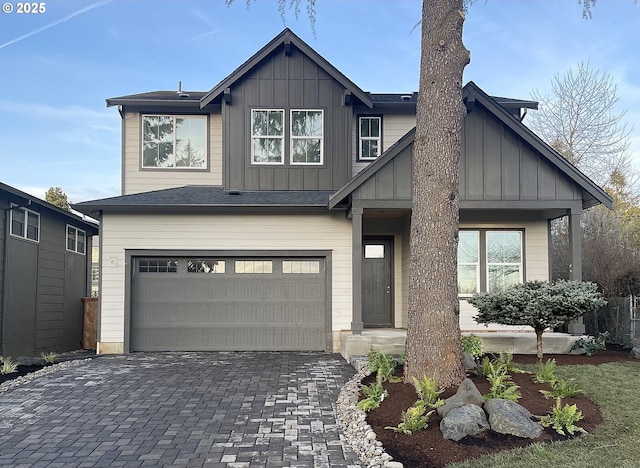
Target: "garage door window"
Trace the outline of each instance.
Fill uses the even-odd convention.
[[[210,274],[225,273],[225,260],[207,259],[188,259],[187,262],[187,273],[199,273]]]
[[[272,273],[272,260],[235,260],[235,274],[268,274]]]
[[[307,261],[303,260],[283,260],[282,263],[282,274],[318,274],[320,269],[320,262],[312,260]]]
[[[145,258],[139,260],[139,272],[144,273],[177,273],[177,259],[143,259]]]

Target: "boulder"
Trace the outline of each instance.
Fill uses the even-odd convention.
[[[440,427],[443,437],[451,440],[458,441],[469,435],[476,435],[490,428],[484,410],[479,406],[472,404],[468,404],[453,409],[441,420]]]
[[[485,402],[484,407],[489,417],[488,420],[493,431],[504,434],[513,435],[518,437],[534,439],[539,437],[543,434],[543,429],[541,425],[531,419],[531,414],[527,409],[515,402],[503,399],[490,399]]]
[[[631,358],[638,359],[640,359],[640,346],[636,347],[633,347],[630,354]]]
[[[457,390],[456,394],[445,400],[445,403],[436,410],[441,417],[446,417],[449,412],[453,409],[464,405],[471,404],[481,407],[484,403],[484,399],[471,379],[466,378],[462,382]]]
[[[464,359],[463,362],[465,370],[465,371],[469,371],[475,369],[477,365],[476,361],[472,355],[464,351],[463,355]]]

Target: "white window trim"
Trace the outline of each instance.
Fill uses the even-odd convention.
[[[65,232],[65,244],[66,250],[72,252],[77,253],[82,255],[86,255],[87,245],[87,238],[86,231],[75,227],[75,226],[67,224]],[[70,228],[75,231],[74,240],[74,249],[69,249],[68,242],[68,238],[69,232],[68,232]],[[84,244],[84,251],[78,251],[78,232],[83,232],[85,241]]]
[[[40,214],[39,213],[24,207],[19,206],[15,204],[11,204],[10,213],[10,223],[9,227],[10,235],[11,236],[28,241],[36,243],[39,243],[40,238],[41,226]],[[13,216],[15,211],[23,211],[25,216],[24,227],[24,232],[19,235],[13,233]],[[27,237],[28,225],[28,213],[36,216],[38,221],[37,230],[37,239],[31,239]]]
[[[289,125],[290,141],[290,164],[297,166],[320,166],[324,164],[324,130],[325,126],[324,117],[324,109],[302,109],[298,108],[290,110],[290,121]],[[322,135],[307,135],[294,137],[291,126],[293,122],[293,112],[320,112],[322,117]],[[293,162],[293,143],[297,140],[308,140],[311,139],[320,139],[320,162]]]
[[[208,115],[193,114],[142,114],[140,125],[140,167],[146,170],[153,169],[151,170],[186,171],[199,171],[208,170],[209,166],[209,148]],[[157,166],[145,166],[144,161],[144,117],[169,117],[173,118],[174,152],[174,166],[169,167]],[[175,148],[176,120],[178,118],[193,118],[205,121],[205,143],[204,166],[198,167],[176,166],[175,163]]]
[[[485,275],[486,277],[485,292],[491,292],[489,287],[490,283],[490,279],[489,270],[491,266],[519,266],[519,283],[523,283],[524,277],[524,261],[523,263],[524,257],[523,231],[516,229],[511,230],[509,229],[503,229],[499,230],[485,229]],[[503,233],[505,232],[516,232],[519,234],[520,244],[520,262],[518,263],[507,262],[491,263],[489,262],[488,235],[491,233]]]
[[[358,151],[358,158],[363,161],[373,161],[377,159],[382,153],[382,116],[360,116],[358,119],[358,133],[359,139],[358,144],[359,146]],[[377,137],[363,137],[361,134],[361,124],[363,119],[376,119],[379,121],[379,125],[380,135]],[[363,152],[362,146],[364,141],[378,141],[378,148],[379,152],[378,156],[372,157],[366,157],[362,156]]]
[[[286,113],[284,109],[275,109],[257,108],[255,109],[251,109],[250,121],[251,137],[250,143],[251,151],[251,164],[255,165],[280,166],[284,165],[285,157],[285,132],[287,127],[286,124]],[[283,121],[282,130],[282,135],[278,136],[253,135],[253,118],[254,112],[281,112]],[[280,161],[278,162],[264,162],[255,160],[254,146],[253,143],[254,139],[282,139]]]
[[[476,292],[480,292],[481,288],[481,274],[480,267],[481,269],[480,254],[480,246],[481,238],[479,230],[469,229],[465,229],[465,231],[478,233],[477,240],[477,251],[478,253],[477,262],[460,262],[456,265],[461,266],[475,266],[476,270]],[[461,297],[472,297],[474,293],[459,293],[458,296]]]

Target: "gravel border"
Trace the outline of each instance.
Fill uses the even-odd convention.
[[[0,384],[0,394],[32,381],[43,376],[55,373],[61,370],[77,366],[92,360],[92,358],[88,358],[86,359],[78,359],[65,361],[45,367],[37,371],[13,379]]]
[[[352,377],[344,386],[339,393],[336,404],[336,416],[337,422],[347,442],[365,465],[371,467],[403,468],[403,463],[395,462],[391,456],[385,452],[381,442],[377,440],[375,433],[366,421],[366,414],[356,406],[359,396],[361,380],[372,372],[365,366]]]

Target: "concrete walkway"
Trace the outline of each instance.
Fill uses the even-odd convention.
[[[360,466],[358,458],[340,437],[335,418],[335,401],[340,388],[355,372],[339,355],[318,353],[283,353],[141,353],[119,356],[101,356],[84,364],[41,377],[0,395],[0,466],[33,467],[187,466],[192,467],[346,467]]]

